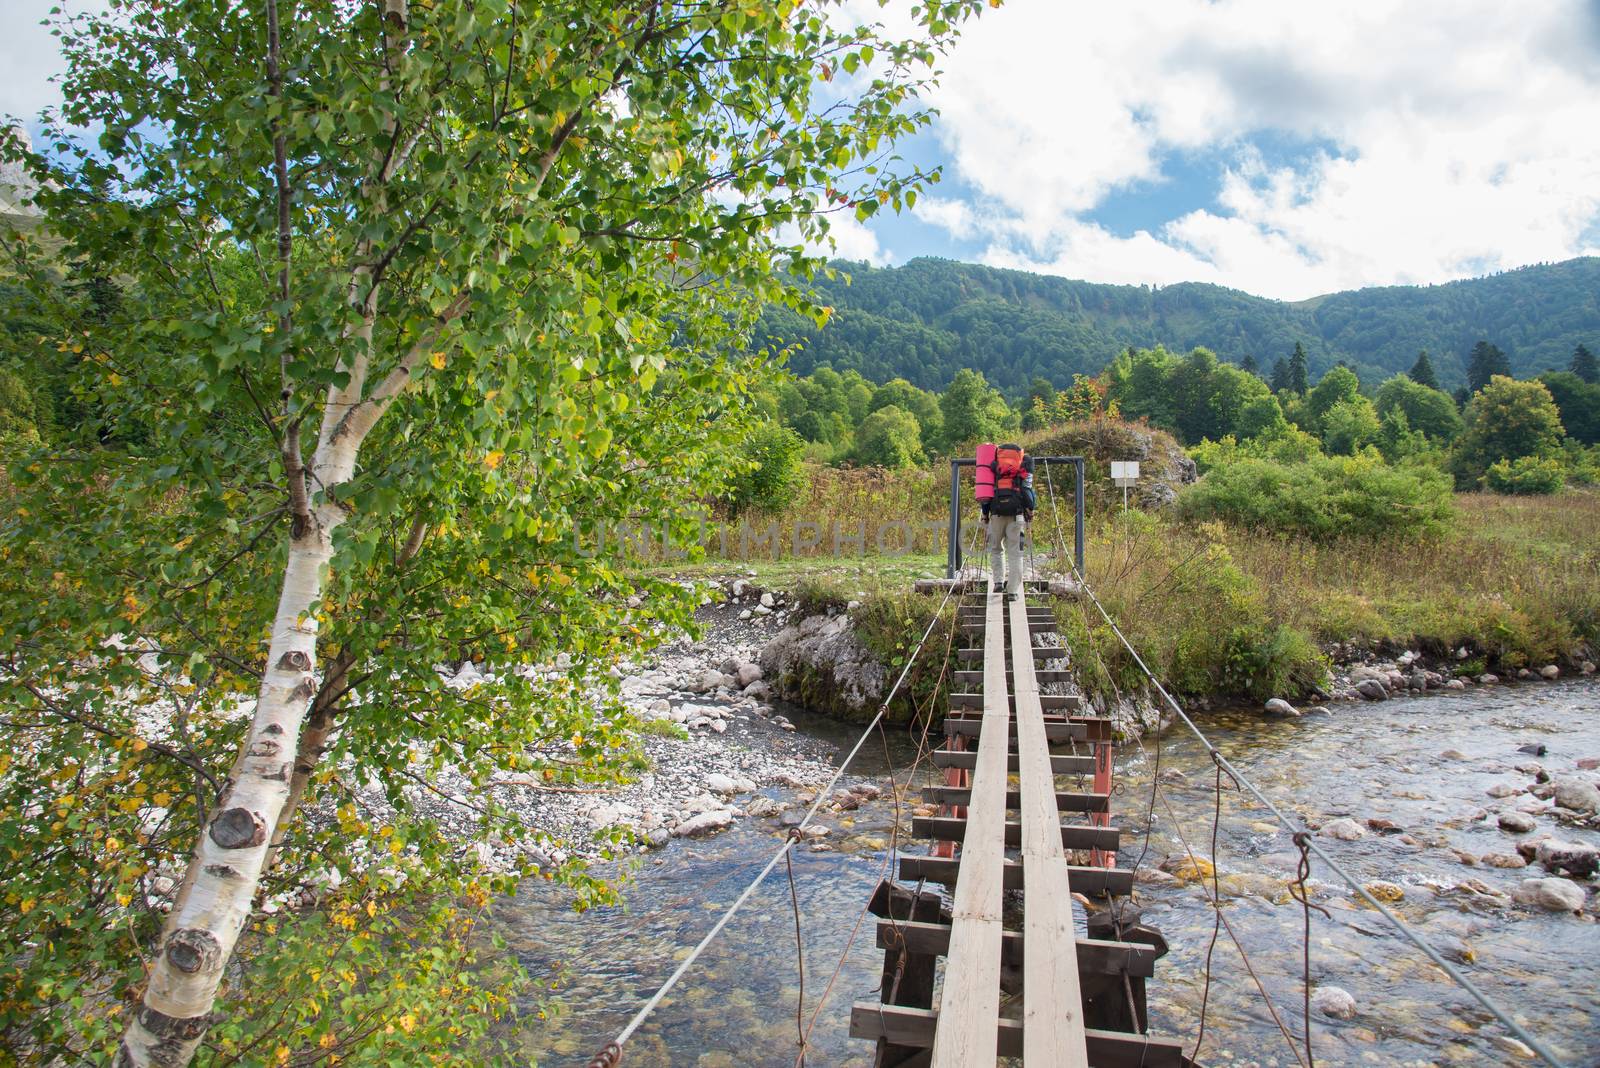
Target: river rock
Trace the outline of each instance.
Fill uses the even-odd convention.
[[[1448,749],[1440,753],[1440,758],[1455,761],[1461,761],[1469,759],[1468,755],[1457,749]]]
[[[1199,857],[1192,857],[1186,854],[1178,854],[1165,858],[1159,868],[1183,882],[1192,882],[1211,878],[1215,872],[1214,865],[1209,860]]]
[[[1220,876],[1218,880],[1218,887],[1223,895],[1231,897],[1255,896],[1277,904],[1286,903],[1292,898],[1284,880],[1262,873],[1237,873]]]
[[[1459,678],[1453,678],[1443,682],[1443,688],[1448,690],[1457,691],[1462,691],[1466,690],[1467,686],[1466,682]]]
[[[714,670],[707,670],[698,677],[691,688],[697,692],[704,693],[713,691],[721,687],[732,687],[735,680],[730,676],[720,671]]]
[[[1355,999],[1348,991],[1336,986],[1319,986],[1312,995],[1311,1002],[1313,1009],[1329,1017],[1339,1019],[1352,1019],[1357,1015],[1358,1009]]]
[[[1356,690],[1363,698],[1373,701],[1382,701],[1388,697],[1388,691],[1384,684],[1376,679],[1365,679],[1356,685]]]
[[[1584,661],[1580,666],[1580,672],[1584,675],[1594,675],[1597,669],[1594,662],[1590,661]]]
[[[1353,841],[1365,837],[1365,831],[1353,819],[1345,818],[1339,818],[1325,824],[1318,830],[1320,835],[1343,841]]]
[[[1573,882],[1558,878],[1526,879],[1514,892],[1514,897],[1519,903],[1538,906],[1552,911],[1563,912],[1578,912],[1583,908],[1586,898],[1585,891]]]
[[[1404,829],[1398,824],[1388,819],[1377,817],[1371,817],[1365,821],[1368,829],[1383,834],[1401,834]]]
[[[1405,897],[1405,891],[1399,884],[1382,880],[1375,880],[1365,884],[1363,889],[1374,898],[1386,904],[1402,901]]]
[[[1600,789],[1592,783],[1576,778],[1565,777],[1555,780],[1553,798],[1556,804],[1560,807],[1588,815],[1600,814]]]
[[[1548,752],[1547,746],[1542,743],[1527,743],[1518,747],[1518,752],[1538,757],[1546,756]]]
[[[1600,769],[1600,757],[1587,757],[1578,759],[1576,765],[1579,769],[1588,770],[1593,770]]]
[[[1527,866],[1527,861],[1518,853],[1490,853],[1480,858],[1483,866],[1505,869],[1519,869]]]
[[[728,796],[755,792],[757,788],[755,783],[748,779],[734,777],[718,773],[713,773],[706,776],[704,780],[705,788],[713,794]]]
[[[1600,849],[1586,844],[1560,841],[1552,839],[1539,842],[1535,856],[1536,861],[1548,871],[1554,874],[1565,874],[1579,878],[1593,875],[1600,867]]]
[[[1267,701],[1265,705],[1266,712],[1270,714],[1291,717],[1298,717],[1301,713],[1286,700],[1279,698],[1274,698]]]
[[[1476,678],[1479,685],[1492,685],[1496,684],[1500,681],[1497,675],[1490,673],[1483,673]]]
[[[1530,680],[1537,677],[1533,671],[1526,667],[1518,668],[1517,675],[1517,679],[1525,681]]]
[[[1514,796],[1523,792],[1520,788],[1503,783],[1500,783],[1490,787],[1486,792],[1488,796],[1499,799]]]
[[[758,796],[744,806],[747,816],[754,818],[768,818],[781,815],[787,808],[787,803],[764,796]]]
[[[809,840],[814,840],[823,838],[827,836],[831,833],[831,828],[825,825],[819,824],[809,824],[799,830],[799,834],[802,839]]]
[[[682,838],[704,836],[729,827],[733,822],[734,817],[731,811],[724,809],[718,809],[700,813],[681,822],[672,829],[671,835]]]
[[[1536,821],[1528,814],[1516,811],[1501,813],[1498,819],[1498,825],[1500,829],[1513,833],[1520,834],[1531,832],[1535,829]]]
[[[1540,669],[1540,675],[1547,680],[1555,680],[1561,675],[1560,668],[1554,664],[1549,664]]]
[[[771,609],[775,606],[776,602],[773,594],[769,592],[763,592],[760,597],[759,602],[761,606]]]
[[[736,668],[735,679],[740,689],[746,689],[755,683],[763,679],[763,669],[757,664],[750,662],[743,662]]]

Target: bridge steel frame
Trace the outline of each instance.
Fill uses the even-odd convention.
[[[975,458],[951,458],[950,499],[947,550],[946,579],[955,579],[963,567],[960,521],[962,500],[961,489],[961,468],[976,468]],[[1074,500],[1074,562],[1079,573],[1083,573],[1085,550],[1085,504],[1086,460],[1081,456],[1036,456],[1031,459],[1036,467],[1041,464],[1067,464],[1073,467],[1075,475]]]

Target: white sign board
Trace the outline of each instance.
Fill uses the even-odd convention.
[[[1137,461],[1112,461],[1110,465],[1112,479],[1116,485],[1124,487],[1131,486],[1138,481],[1140,465]]]

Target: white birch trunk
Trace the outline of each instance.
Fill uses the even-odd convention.
[[[115,1061],[119,1068],[180,1068],[189,1062],[208,1026],[224,968],[249,917],[272,836],[289,793],[297,740],[315,688],[317,624],[314,615],[332,554],[333,534],[345,517],[345,510],[330,494],[351,478],[363,435],[325,433],[312,464],[313,483],[325,489],[313,512],[315,522],[292,540],[266,664],[249,733],[222,796],[202,833],[150,969],[145,994],[126,1030]]]

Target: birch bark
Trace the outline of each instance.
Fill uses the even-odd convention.
[[[149,972],[145,993],[125,1033],[116,1061],[117,1065],[176,1068],[189,1062],[206,1030],[226,963],[249,916],[274,829],[289,796],[296,744],[316,683],[316,611],[333,548],[333,536],[347,514],[333,493],[352,477],[361,439],[344,435],[321,442],[311,468],[315,484],[325,488],[313,508],[314,522],[292,538],[262,681],[249,734],[211,819],[201,835]]]

